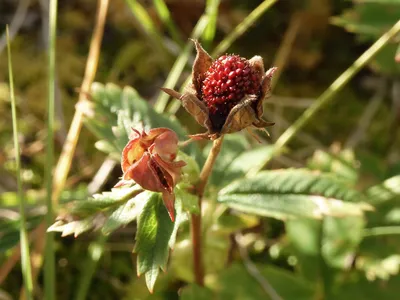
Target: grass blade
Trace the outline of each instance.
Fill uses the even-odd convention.
[[[55,90],[55,59],[56,45],[55,41],[56,37],[57,7],[57,0],[50,1],[49,18],[49,27],[48,72],[48,101],[47,106],[48,114],[47,131],[46,154],[46,164],[45,174],[46,182],[46,205],[47,207],[46,222],[47,227],[51,226],[54,220],[53,212],[52,191],[52,173],[54,158],[54,112]],[[55,264],[54,241],[54,234],[51,232],[46,232],[45,257],[44,280],[45,296],[46,300],[55,299]]]
[[[172,38],[179,46],[183,47],[185,45],[184,44],[181,33],[180,33],[171,16],[168,8],[164,1],[165,0],[153,0],[153,3],[158,14],[162,22],[166,25],[169,32]]]
[[[208,25],[207,26],[203,34],[203,42],[206,48],[208,48],[213,40],[214,40],[217,25],[218,9],[220,2],[220,0],[207,0],[206,13],[209,17]]]
[[[225,52],[232,44],[236,40],[245,32],[274,4],[278,0],[265,0],[256,8],[238,25],[236,27],[224,40],[219,43],[219,44],[212,53],[212,56],[218,56]]]
[[[165,63],[164,67],[166,67],[168,62],[169,58],[167,54],[169,50],[166,48],[162,42],[162,36],[156,27],[146,10],[138,1],[134,0],[126,0],[126,4],[127,3],[133,15],[136,19],[141,28],[151,43],[152,43],[155,50],[163,59]]]
[[[102,256],[104,249],[108,236],[101,234],[95,241],[90,244],[88,249],[89,255],[84,263],[82,270],[82,274],[80,278],[79,284],[79,288],[77,289],[76,300],[83,300],[87,299],[87,295],[91,284],[93,276],[96,272],[97,266]]]
[[[26,299],[33,299],[33,286],[29,245],[26,226],[25,205],[21,178],[21,174],[20,151],[18,139],[18,128],[16,112],[16,102],[14,92],[12,64],[9,31],[8,26],[6,28],[7,43],[8,65],[10,92],[12,112],[13,134],[15,154],[16,172],[18,200],[20,213],[20,236],[21,258],[21,269],[23,275]]]
[[[189,40],[186,44],[184,48],[181,53],[176,60],[167,78],[167,79],[163,85],[163,87],[168,88],[174,88],[189,58],[191,50],[193,46],[193,42]],[[208,23],[208,17],[204,14],[199,20],[192,32],[191,38],[196,39],[200,37]],[[163,112],[167,105],[169,97],[166,93],[161,92],[154,107],[157,112]]]
[[[250,176],[254,175],[265,167],[275,155],[279,154],[284,148],[299,131],[315,116],[318,111],[331,102],[334,98],[353,77],[387,44],[400,32],[400,21],[396,22],[392,28],[385,33],[368,49],[346,70],[340,75],[300,117],[279,137],[274,146],[274,151],[271,152],[271,156],[260,162],[258,169],[248,173],[247,175]]]

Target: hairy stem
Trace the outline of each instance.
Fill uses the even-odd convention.
[[[204,267],[202,257],[201,230],[201,212],[202,200],[207,182],[211,174],[213,166],[220,151],[222,144],[223,140],[223,136],[214,141],[211,149],[207,159],[200,174],[199,181],[197,185],[196,192],[198,196],[198,200],[200,213],[198,214],[191,214],[191,232],[192,236],[193,256],[193,260],[195,280],[198,285],[204,285]]]

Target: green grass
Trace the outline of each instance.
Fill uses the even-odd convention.
[[[180,47],[184,47],[184,42],[182,38],[182,35],[171,17],[170,13],[167,6],[164,1],[165,0],[153,0],[154,6],[158,15],[163,23],[165,24],[172,38]]]
[[[174,64],[163,86],[167,88],[174,88],[179,79],[182,72],[190,56],[193,45],[193,42],[189,40],[186,44],[180,55],[179,55]],[[204,15],[200,17],[200,18],[192,32],[191,38],[196,39],[200,37],[207,25],[208,21],[208,16]],[[165,109],[168,103],[169,95],[161,91],[160,94],[154,107],[157,112],[161,112],[165,111]]]
[[[20,151],[18,139],[18,128],[16,110],[16,102],[14,92],[14,87],[12,67],[12,62],[10,44],[8,25],[6,29],[7,42],[8,64],[9,79],[12,114],[13,135],[15,155],[16,170],[17,188],[17,192],[20,215],[20,236],[21,258],[21,266],[25,290],[26,299],[33,299],[33,284],[30,258],[29,243],[26,226],[25,205],[25,201],[21,178],[21,172]]]
[[[368,49],[347,69],[322,93],[308,109],[304,111],[302,115],[278,138],[274,145],[274,150],[268,158],[260,162],[258,168],[246,175],[251,176],[264,168],[271,160],[275,156],[281,153],[285,147],[292,139],[308,122],[314,118],[321,109],[333,101],[333,100],[352,78],[365,66],[370,62],[372,58],[394,38],[400,31],[400,20],[395,25],[384,34]]]
[[[46,154],[46,165],[45,169],[46,185],[46,191],[47,195],[46,200],[47,211],[46,218],[46,223],[47,227],[51,226],[54,220],[53,209],[54,211],[52,195],[53,190],[52,185],[52,173],[54,162],[54,113],[55,91],[55,64],[56,42],[57,5],[57,0],[50,1],[49,18],[48,72],[48,99],[47,106],[48,116],[47,131]],[[55,299],[56,282],[55,273],[54,233],[48,232],[46,234],[44,278],[45,298],[48,300]]]

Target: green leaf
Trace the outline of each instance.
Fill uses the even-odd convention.
[[[226,184],[245,175],[245,174],[253,172],[255,168],[259,167],[259,162],[265,160],[270,157],[273,150],[273,147],[270,145],[266,145],[245,151],[235,157],[228,165],[225,169],[223,173],[223,177],[221,180],[221,184],[225,185]]]
[[[96,194],[87,200],[83,200],[74,202],[71,204],[73,205],[69,212],[73,215],[78,216],[85,216],[94,214],[98,212],[104,211],[111,208],[120,206],[122,204],[135,196],[143,191],[140,185],[135,184],[132,186],[126,186],[119,188],[114,188],[109,192],[104,192],[100,194]]]
[[[171,222],[170,218],[159,193],[154,193],[144,206],[138,219],[138,227],[136,237],[136,243],[134,251],[137,253],[137,271],[138,275],[145,273],[146,283],[148,288],[152,293],[157,276],[160,268],[165,271],[169,254],[169,249],[175,241],[175,236],[177,229],[182,221],[183,217],[181,213],[180,204],[176,202],[176,219],[175,223]]]
[[[346,11],[341,16],[332,18],[332,22],[337,25],[343,27],[347,30],[358,34],[362,40],[375,40],[385,32],[389,28],[398,21],[400,13],[400,3],[396,0],[365,0],[361,3],[357,3],[350,9]],[[393,43],[385,46],[376,56],[371,62],[370,66],[376,71],[384,74],[393,76],[400,73],[400,66],[395,60],[396,51],[398,46]]]
[[[83,219],[69,221],[71,220],[58,220],[46,230],[49,232],[61,232],[61,236],[64,237],[70,235],[74,235],[74,237],[76,237],[85,232],[90,230],[94,228],[98,223],[95,219],[95,216],[90,216]]]
[[[259,219],[258,217],[246,214],[241,214],[239,213],[235,214],[225,213],[218,217],[217,224],[213,225],[213,226],[217,225],[217,228],[218,232],[222,233],[226,233],[230,234],[240,230],[253,227],[259,224]]]
[[[367,198],[368,203],[375,205],[380,205],[384,203],[388,202],[392,200],[400,199],[400,175],[389,178],[380,184],[379,184],[369,188],[366,192]]]
[[[196,284],[190,284],[182,289],[181,291],[180,298],[182,300],[208,300],[213,299],[213,294],[211,290],[205,287],[202,287]]]
[[[305,218],[299,218],[295,219],[292,219],[285,222],[285,227],[289,244],[289,251],[296,256],[297,260],[296,269],[303,277],[310,281],[317,281],[321,279],[321,238],[322,225],[320,220],[309,219]]]
[[[169,116],[158,113],[150,106],[148,102],[141,97],[135,89],[127,86],[122,89],[114,84],[108,83],[105,85],[95,82],[92,86],[91,93],[93,101],[92,113],[86,114],[85,123],[92,132],[103,142],[99,145],[101,149],[115,156],[112,157],[119,157],[122,150],[128,141],[132,126],[137,129],[143,126],[146,131],[152,128],[163,127],[169,128],[175,131],[178,135],[179,139],[183,140],[187,139],[187,133],[178,120],[174,119]],[[196,143],[192,143],[183,149],[186,153],[196,158],[197,161],[201,163],[203,159]]]
[[[346,180],[350,183],[356,183],[358,176],[357,163],[354,156],[354,152],[348,149],[336,154],[334,154],[320,150],[316,151],[313,156],[308,162],[308,167],[313,170],[318,170],[322,172],[328,172],[333,173],[342,178]]]
[[[361,2],[366,3],[371,3],[388,4],[395,4],[400,5],[400,0],[361,0]]]
[[[398,19],[400,11],[400,6],[396,5],[390,5],[378,3],[361,3],[348,10],[341,16],[333,18],[333,22],[337,25],[344,27],[346,30],[360,34],[370,39],[374,39],[379,36],[394,24]]]
[[[337,268],[348,269],[351,265],[356,254],[357,248],[363,237],[364,221],[362,217],[350,217],[340,218],[326,217],[323,222],[322,255],[329,266]]]
[[[261,285],[255,278],[250,275],[244,266],[237,264],[233,264],[228,268],[221,272],[217,279],[218,289],[220,299],[241,300],[266,299],[270,299],[264,288]],[[279,268],[275,267],[258,264],[256,267],[262,278],[267,281],[281,298],[287,300],[308,300],[314,298],[315,291],[311,284],[303,280],[294,274]]]
[[[68,210],[68,215],[56,221],[53,225],[48,228],[48,231],[62,232],[62,236],[66,236],[72,234],[76,237],[81,234],[94,228],[98,229],[102,227],[103,233],[110,233],[121,226],[125,225],[137,217],[137,211],[134,209],[140,210],[141,203],[150,197],[152,193],[147,191],[144,192],[140,186],[136,184],[132,186],[126,186],[119,188],[115,188],[110,192],[104,192],[101,194],[96,194],[87,200],[82,200],[73,202],[67,204]]]
[[[382,259],[374,257],[362,257],[357,259],[357,266],[356,264],[357,269],[362,270],[366,273],[368,280],[374,280],[379,279],[388,280],[391,276],[395,276],[399,273],[400,269],[400,255],[396,254],[391,255],[386,257]]]
[[[19,230],[20,226],[20,219],[7,219],[0,217],[0,252],[3,253],[17,245],[20,239],[20,234]],[[25,225],[27,230],[30,231],[34,229],[44,219],[42,214],[38,215],[28,214],[26,217]],[[6,209],[1,213],[7,216],[9,213]]]
[[[182,209],[187,212],[194,213],[199,213],[199,207],[198,203],[199,201],[198,196],[188,192],[187,190],[188,186],[183,183],[179,183],[175,188],[175,191],[176,199],[182,203]]]
[[[114,231],[120,227],[126,225],[135,220],[138,215],[142,209],[144,205],[152,196],[153,192],[148,191],[144,191],[135,197],[127,201],[127,202],[120,206],[114,211],[110,214],[102,228],[102,232],[105,234],[108,234]]]
[[[187,182],[187,183],[192,185],[196,184],[199,179],[200,172],[200,168],[198,164],[194,158],[181,151],[179,151],[176,159],[177,161],[182,160],[186,162],[186,165],[182,168],[182,172],[183,176],[182,175],[181,181]]]
[[[362,194],[357,191],[352,189],[331,174],[322,174],[302,169],[287,169],[283,170],[264,171],[253,177],[235,181],[220,191],[218,197],[218,201],[224,203],[229,206],[243,212],[264,216],[269,216],[282,219],[294,217],[301,217],[320,218],[325,215],[337,216],[362,215],[364,210],[372,208],[368,205],[361,202],[365,199]]]
[[[334,290],[331,299],[351,299],[374,300],[378,299],[391,300],[396,300],[399,298],[400,290],[400,276],[394,276],[387,280],[378,280],[372,281],[365,278],[364,274],[360,273],[356,274],[353,273],[340,286]]]

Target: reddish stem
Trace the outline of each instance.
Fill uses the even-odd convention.
[[[196,192],[198,196],[199,209],[200,213],[198,214],[191,214],[191,233],[192,237],[193,257],[193,261],[195,280],[198,285],[203,286],[204,284],[204,267],[202,253],[202,241],[201,214],[202,200],[205,189],[208,179],[210,176],[216,159],[220,151],[222,145],[223,139],[223,135],[221,137],[215,140],[206,161],[200,174],[199,181],[196,188]]]

